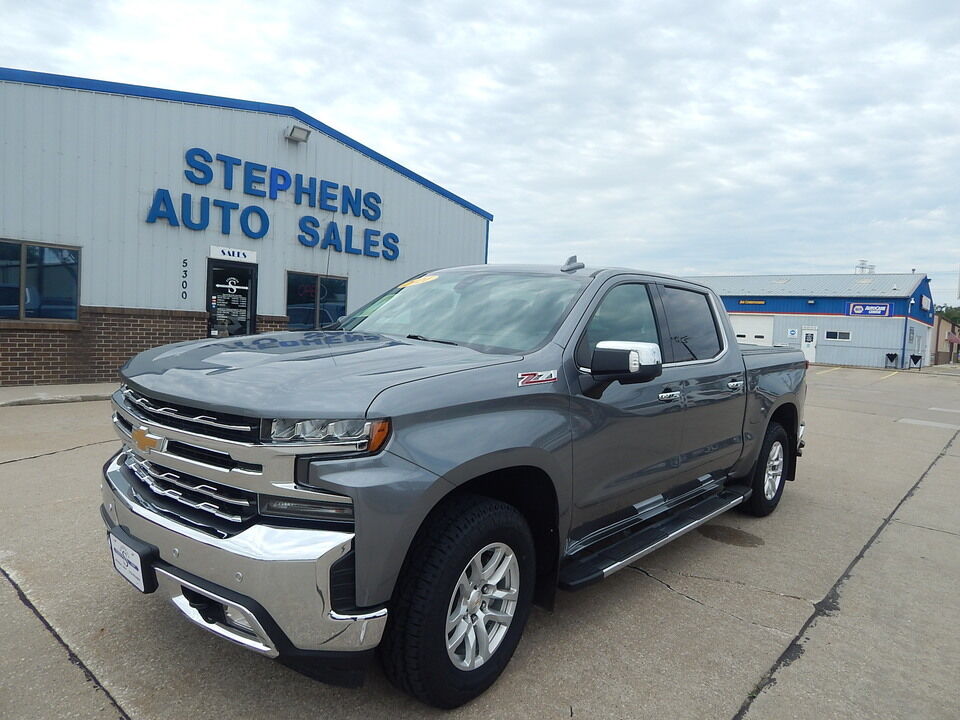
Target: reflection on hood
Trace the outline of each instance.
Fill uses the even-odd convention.
[[[192,406],[257,417],[362,417],[376,395],[391,386],[458,371],[519,360],[516,356],[486,354],[466,347],[404,339],[372,333],[344,331],[287,331],[256,336],[200,340],[159,347],[134,356],[121,371],[122,378],[135,389],[157,398]]]

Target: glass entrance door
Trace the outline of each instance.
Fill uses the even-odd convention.
[[[207,287],[208,337],[219,337],[252,334],[256,332],[256,300],[257,264],[241,263],[210,259],[208,262]]]

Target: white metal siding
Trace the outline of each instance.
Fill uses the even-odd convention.
[[[316,130],[307,143],[290,143],[282,135],[293,119],[269,114],[168,101],[0,81],[0,238],[81,246],[81,305],[205,311],[207,254],[212,245],[256,251],[259,269],[258,314],[285,315],[285,270],[348,276],[350,310],[401,280],[431,267],[483,263],[488,220]],[[197,185],[185,179],[184,151],[195,146],[225,154],[380,194],[382,215],[377,222],[294,204],[291,191],[274,200],[245,195],[235,173],[233,190],[223,189],[219,163],[214,163],[215,177],[209,185]],[[220,233],[219,211],[211,207],[210,225],[202,231],[170,227],[164,219],[149,225],[145,220],[157,188],[168,188],[180,216],[180,193],[192,193],[196,208],[201,195],[264,208],[272,221],[269,233],[259,241],[248,238],[239,230],[239,212],[233,214],[233,233]],[[306,247],[297,241],[299,218],[306,213],[318,217],[322,229],[330,219],[354,225],[354,246],[367,226],[399,235],[401,252],[396,262]],[[180,299],[181,260],[189,262],[188,300]]]
[[[906,321],[902,318],[870,318],[842,316],[791,315],[776,315],[773,330],[774,344],[800,347],[800,335],[804,326],[816,327],[818,332],[816,358],[817,363],[873,367],[885,367],[885,353],[901,354],[905,329],[914,328],[914,343],[907,343],[906,354],[922,354],[927,346],[927,340],[930,330],[929,326],[912,319]],[[826,331],[849,331],[852,337],[848,341],[826,339]],[[792,329],[798,330],[798,336],[791,338],[787,332]]]

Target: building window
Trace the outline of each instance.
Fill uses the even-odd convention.
[[[289,329],[298,330],[321,328],[336,321],[340,317],[346,314],[347,292],[347,278],[291,272],[287,272],[287,312]]]
[[[851,333],[848,331],[832,331],[828,330],[826,333],[826,339],[831,340],[836,340],[849,341],[851,338]]]
[[[0,319],[24,320],[36,319],[76,320],[78,316],[79,266],[80,250],[75,248],[38,245],[0,240]]]

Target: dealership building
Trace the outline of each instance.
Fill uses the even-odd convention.
[[[786,345],[800,348],[810,362],[869,367],[909,368],[930,364],[934,310],[928,277],[921,273],[889,274],[856,274],[733,276],[715,276],[694,278],[710,287],[721,296],[740,342],[764,345]]]
[[[18,70],[0,70],[0,385],[110,381],[127,357],[148,347],[181,340],[323,326],[408,278],[429,268],[486,263],[490,213],[292,107]]]

